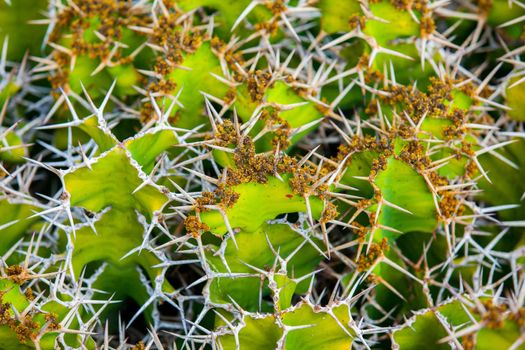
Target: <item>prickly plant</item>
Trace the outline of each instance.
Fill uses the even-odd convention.
[[[519,1],[335,0],[98,0],[0,1],[0,328],[0,349],[453,349],[525,349],[525,241],[523,100],[525,85],[523,59],[525,4]]]

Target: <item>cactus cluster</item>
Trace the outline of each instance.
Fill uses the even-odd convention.
[[[235,0],[0,0],[0,349],[252,349],[259,350],[384,349],[525,349],[525,64],[525,4],[518,0]]]

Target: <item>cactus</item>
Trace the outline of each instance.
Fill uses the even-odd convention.
[[[0,1],[0,311],[0,349],[314,349],[524,349],[524,228],[523,90],[523,4],[501,0],[466,2],[380,0],[358,1],[243,0],[239,1],[129,0],[39,1],[30,7],[24,0]]]
[[[448,349],[452,346],[459,345],[466,349],[503,348],[514,348],[519,349],[524,348],[520,339],[523,327],[523,308],[497,301],[487,297],[472,300],[463,296],[455,300],[450,300],[432,310],[420,312],[404,325],[393,333],[394,342],[401,349],[438,348]]]
[[[41,61],[55,71],[49,78],[52,87],[73,91],[77,93],[81,93],[81,83],[90,89],[110,83],[118,76],[115,93],[123,97],[134,93],[132,86],[138,84],[139,76],[135,62],[139,65],[144,41],[139,33],[133,30],[133,26],[139,26],[152,19],[146,15],[147,9],[121,1],[103,1],[93,0],[77,5],[59,2],[54,4],[53,15],[50,20],[53,24],[47,40],[48,44],[53,50],[48,60]],[[94,98],[98,95],[97,89],[93,89],[92,94]]]
[[[47,2],[43,0],[30,1],[26,0],[18,0],[14,1],[4,1],[0,2],[0,41],[7,43],[11,37],[11,43],[7,48],[5,56],[9,61],[20,61],[28,53],[38,55],[42,53],[43,41],[45,34],[45,27],[39,26],[35,22],[39,20],[42,12],[47,10]],[[31,35],[26,34],[31,31]]]
[[[2,271],[2,279],[0,279],[0,308],[1,312],[0,327],[0,347],[5,348],[31,349],[36,347],[43,349],[55,349],[57,345],[74,348],[83,346],[94,347],[93,340],[82,331],[74,332],[79,325],[79,319],[83,323],[79,310],[80,305],[71,302],[71,297],[64,293],[61,299],[51,295],[41,298],[45,291],[36,296],[31,286],[26,286],[23,290],[20,284],[29,279],[38,278],[39,276],[29,274],[24,267],[16,265],[8,267],[6,271]],[[76,313],[80,316],[78,320],[70,317]],[[87,321],[84,326],[93,321]]]
[[[311,305],[304,303],[286,310],[283,315],[269,316],[262,318],[248,314],[244,316],[242,323],[238,326],[234,326],[225,319],[222,323],[228,324],[229,330],[233,335],[227,333],[219,336],[218,341],[219,348],[226,349],[239,347],[278,348],[279,346],[294,349],[304,348],[309,349],[350,348],[355,334],[352,328],[347,325],[351,319],[347,305],[335,305],[318,310],[312,309]],[[260,339],[260,329],[264,329],[264,333],[271,336]]]

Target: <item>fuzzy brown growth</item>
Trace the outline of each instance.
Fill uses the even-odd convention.
[[[118,44],[129,26],[147,26],[150,22],[150,17],[139,9],[135,8],[130,1],[108,0],[85,0],[73,6],[65,7],[61,9],[57,16],[56,23],[49,37],[49,41],[61,45],[61,39],[65,36],[71,36],[70,48],[72,56],[84,56],[102,61],[110,60],[117,64],[129,64],[133,58],[124,54],[124,48]],[[70,73],[69,68],[72,57],[55,49],[53,56],[59,68],[49,79],[53,87],[67,87],[68,78]],[[99,34],[96,41],[91,37],[94,30]]]
[[[274,16],[280,15],[281,13],[285,12],[287,8],[285,2],[282,0],[276,0],[272,1],[266,1],[265,6],[271,11]]]
[[[235,186],[246,182],[267,183],[267,177],[272,175],[276,172],[283,173],[289,173],[294,169],[295,163],[287,156],[275,158],[274,154],[256,154],[255,146],[250,137],[239,138],[231,121],[227,120],[224,123],[217,125],[217,131],[214,138],[217,144],[224,147],[236,146],[233,158],[235,166],[231,168],[227,169],[226,186]],[[264,118],[270,118],[269,116]]]
[[[319,185],[314,188],[318,175],[324,176],[330,170],[328,166],[320,169],[313,165],[304,165],[299,168],[295,159],[286,155],[276,156],[272,153],[257,154],[255,148],[254,144],[250,137],[239,138],[233,130],[233,125],[229,122],[225,122],[217,131],[216,138],[219,144],[226,146],[236,146],[233,156],[234,166],[227,169],[226,186],[230,187],[245,183],[258,183],[263,184],[268,181],[268,177],[277,174],[290,174],[293,176],[288,180],[294,194],[305,196],[315,195],[324,198],[324,194],[328,189],[323,185]]]
[[[346,158],[348,154],[356,152],[370,151],[374,152],[383,153],[387,155],[391,154],[393,148],[385,137],[378,138],[367,135],[362,137],[354,135],[351,139],[349,144],[342,144],[338,146],[338,152],[336,156],[331,158],[338,163],[342,161]]]
[[[452,120],[452,125],[444,128],[443,133],[446,140],[454,140],[461,139],[464,135],[466,133],[466,129],[464,125],[466,121],[466,115],[464,111],[458,109],[454,109],[449,115],[449,120]]]
[[[374,265],[378,259],[382,257],[384,253],[388,250],[388,241],[384,237],[380,244],[372,243],[368,249],[368,254],[361,254],[357,261],[357,271],[367,271],[370,267]]]
[[[224,97],[223,100],[226,104],[231,105],[235,100],[237,96],[235,88],[230,88]]]
[[[360,28],[361,30],[365,29],[366,21],[366,16],[358,14],[359,13],[355,13],[351,15],[350,16],[348,22],[350,30],[357,29],[355,28]]]
[[[365,72],[364,76],[364,80],[366,84],[370,84],[382,81],[384,78],[384,76],[382,72],[376,69],[367,69]]]
[[[224,184],[219,184],[217,188],[213,192],[215,196],[216,200],[216,202],[220,207],[225,208],[231,208],[237,201],[239,197],[239,194],[237,193],[232,189],[228,187]]]
[[[465,178],[473,178],[478,172],[479,174],[479,169],[475,161],[473,160],[469,160],[465,168]]]
[[[368,116],[372,116],[376,115],[379,111],[378,105],[378,101],[376,98],[372,98],[368,104],[367,105],[364,111]]]
[[[271,175],[275,172],[275,164],[273,156],[256,154],[254,145],[251,139],[246,137],[239,141],[235,152],[233,158],[236,167],[228,169],[227,180],[227,184],[230,186],[234,186],[243,183],[251,182],[260,183],[267,183],[267,177]]]
[[[435,23],[431,16],[427,14],[421,18],[420,23],[420,34],[422,38],[426,38],[427,37],[435,31],[436,27]]]
[[[293,176],[290,180],[290,184],[294,193],[303,196],[315,196],[321,199],[325,199],[327,196],[328,186],[325,184],[319,184],[318,181],[319,177],[323,177],[333,170],[334,170],[332,166],[327,165],[320,168],[316,165],[304,165],[300,168],[294,165],[289,172],[293,174]]]
[[[139,341],[135,346],[133,346],[132,350],[145,350],[145,345],[143,341]]]
[[[279,24],[277,16],[271,20],[266,22],[258,23],[254,26],[255,30],[258,31],[264,32],[271,36],[273,36],[277,34],[279,28]]]
[[[482,302],[482,303],[486,311],[482,313],[482,321],[487,328],[494,329],[498,329],[504,327],[504,325],[507,314],[508,306],[503,304],[499,305],[494,304],[492,300],[487,300]]]
[[[431,83],[426,93],[405,86],[399,85],[386,88],[390,95],[381,97],[382,102],[394,107],[402,107],[416,124],[417,124],[422,117],[427,114],[444,119],[448,118],[448,109],[445,101],[450,101],[452,97],[451,93],[453,88],[452,81],[445,81],[435,78],[430,78]]]
[[[365,226],[358,223],[358,222],[355,221],[351,223],[355,228],[354,227],[353,231],[357,236],[358,242],[363,243],[364,242],[367,234],[370,230],[366,227]],[[370,203],[370,201],[369,200],[365,200],[363,201],[368,201],[369,203],[365,204],[361,203],[361,206],[364,208],[368,207]],[[359,207],[359,202],[358,205]]]
[[[298,172],[294,173],[293,177],[291,178],[290,183],[292,190],[295,194],[302,195],[302,196],[309,195],[310,189],[314,183],[316,178],[312,175],[310,171],[303,171]]]
[[[141,26],[149,24],[149,16],[137,9],[134,9],[131,2],[118,0],[85,0],[74,6],[62,8],[57,17],[57,23],[49,38],[50,42],[58,42],[62,34],[71,28],[73,38],[72,43],[72,47],[85,51],[82,53],[89,53],[92,48],[94,54],[99,54],[102,47],[106,48],[118,41],[122,38],[122,34],[123,29],[130,25]],[[90,29],[95,19],[98,24],[96,29],[104,38],[101,43],[94,44],[88,42],[85,38],[86,30]],[[105,57],[96,55],[103,59]]]
[[[28,342],[29,341],[35,339],[38,334],[39,326],[38,322],[33,321],[32,317],[29,314],[22,318],[17,325],[14,330],[17,336],[18,340],[22,343]]]
[[[477,4],[479,13],[485,16],[487,16],[490,12],[492,8],[493,4],[493,0],[477,0],[475,1]]]
[[[425,148],[420,142],[416,141],[410,141],[403,149],[400,153],[399,156],[402,160],[410,165],[415,169],[420,172],[431,166],[431,160],[426,154]]]
[[[319,221],[321,223],[327,223],[336,218],[339,214],[337,210],[337,207],[331,202],[326,202],[322,215]]]
[[[444,186],[448,185],[448,181],[446,177],[441,176],[436,172],[433,172],[429,173],[429,179],[431,183],[432,183],[434,187]]]
[[[386,170],[387,166],[387,159],[385,155],[384,154],[380,154],[377,159],[373,159],[370,174],[370,178],[374,178],[375,176],[378,172]]]
[[[30,301],[34,300],[35,297],[34,296],[33,292],[31,288],[27,288],[24,293],[25,297]]]
[[[263,99],[266,90],[269,86],[271,81],[272,76],[270,72],[265,72],[258,70],[250,73],[248,77],[247,82],[248,91],[253,102],[261,102]]]
[[[406,11],[411,10],[415,10],[423,13],[427,11],[427,0],[390,0],[390,3],[399,10]]]
[[[152,102],[146,102],[141,106],[140,113],[140,121],[145,124],[153,118],[157,119],[156,114],[154,108],[151,103]]]
[[[169,79],[162,79],[149,85],[148,86],[148,90],[153,93],[158,93],[169,94],[173,92],[176,88],[177,84]]]
[[[439,207],[441,214],[442,218],[451,218],[457,215],[461,215],[464,211],[464,207],[461,201],[457,198],[455,194],[450,192],[445,192],[442,196],[439,202]]]
[[[368,54],[366,53],[365,53],[360,56],[356,65],[356,68],[359,70],[365,70],[365,72],[368,68],[370,58]]]
[[[146,89],[152,93],[171,94],[176,88],[177,84],[168,78],[164,79],[164,78],[149,84]],[[146,123],[152,120],[157,120],[159,117],[150,101],[144,102],[140,108],[140,120],[142,123]],[[180,111],[176,111],[173,115],[169,116],[168,121],[173,124],[177,121]]]
[[[16,320],[11,314],[11,304],[2,302],[1,299],[5,293],[6,292],[0,291],[0,326],[8,326],[13,329],[16,325]]]
[[[155,73],[159,74],[160,75],[165,76],[171,73],[173,69],[173,66],[168,63],[168,61],[161,57],[157,57],[156,60],[156,64],[155,62],[154,69]],[[182,56],[181,59],[182,61]]]
[[[230,48],[226,44],[224,41],[217,37],[213,37],[210,42],[212,48],[218,57],[222,57],[226,62],[228,66],[233,73],[233,77],[236,82],[242,82],[245,78],[244,73],[239,67],[243,66],[245,62],[243,57],[241,53],[235,52]]]
[[[273,109],[269,110],[264,110],[261,115],[260,119],[264,121],[267,127],[273,130],[272,144],[274,148],[278,146],[282,149],[286,149],[290,144],[291,126],[287,121],[280,117],[279,110],[277,109]]]
[[[520,329],[525,330],[525,307],[521,307],[515,312],[509,315],[509,319],[516,322],[520,328]]]
[[[177,84],[168,78],[164,79],[164,78],[152,83],[148,85],[148,90],[153,93],[157,93],[168,94],[172,93],[176,88]]]
[[[217,205],[224,209],[231,208],[237,201],[239,197],[239,194],[235,192],[232,188],[228,187],[224,183],[220,183],[217,187],[213,192],[206,191],[201,193],[201,197],[196,199],[195,210],[198,212],[204,212],[208,210],[205,206],[213,205]]]
[[[229,147],[227,146],[236,145],[238,137],[233,124],[230,120],[225,120],[224,123],[218,124],[216,128],[217,128],[215,135],[215,140],[217,145],[224,147]]]
[[[189,215],[184,221],[185,228],[187,232],[187,233],[196,238],[200,236],[201,232],[205,231],[209,231],[209,227],[204,223],[196,216],[192,215]]]
[[[26,269],[19,265],[13,265],[8,267],[7,266],[6,273],[8,278],[17,284],[21,284],[27,279],[28,275],[28,273]]]
[[[47,331],[56,331],[62,328],[58,320],[58,315],[55,313],[49,313],[45,315],[45,318],[47,326]]]
[[[185,27],[182,33],[182,26],[178,22],[178,18],[180,17],[180,13],[176,12],[175,13],[171,13],[166,16],[160,16],[157,22],[153,28],[153,33],[150,39],[154,44],[165,49],[163,60],[171,67],[182,64],[184,54],[189,53],[193,53],[202,45],[203,41],[207,39],[201,31],[195,29],[190,26]]]
[[[461,339],[461,345],[462,345],[464,350],[474,350],[476,345],[476,335],[474,334],[468,334],[470,335],[463,336]]]
[[[414,0],[411,8],[422,13],[426,13],[429,11],[427,5],[428,5],[428,1],[426,0]]]
[[[398,9],[399,10],[409,10],[411,9],[413,4],[413,0],[391,0],[392,5]]]
[[[17,335],[16,336],[20,343],[29,343],[36,339],[36,338],[41,331],[38,323],[33,320],[36,315],[40,314],[44,314],[47,321],[47,315],[35,309],[31,310],[24,316],[19,319],[16,318],[15,314],[11,311],[12,307],[10,303],[4,303],[2,300],[6,292],[0,290],[0,326],[6,326]],[[50,331],[58,329],[50,323],[46,331]],[[59,327],[55,317],[55,324]]]
[[[209,210],[206,206],[213,205],[216,203],[215,200],[215,196],[212,192],[206,191],[205,191],[201,193],[201,197],[200,197],[196,199],[196,203],[194,206],[196,211],[199,212],[205,212]]]

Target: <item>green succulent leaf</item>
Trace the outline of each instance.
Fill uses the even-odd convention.
[[[261,286],[261,278],[253,275],[259,273],[254,269],[265,270],[270,268],[278,262],[278,257],[287,260],[287,271],[293,271],[293,274],[275,274],[276,282],[281,289],[279,297],[280,306],[283,310],[289,306],[294,293],[303,294],[308,287],[309,280],[305,280],[294,282],[293,279],[299,279],[313,271],[322,259],[320,252],[321,241],[312,237],[305,245],[305,237],[293,229],[289,224],[273,223],[263,225],[260,229],[254,232],[247,232],[243,231],[235,235],[235,243],[230,237],[222,244],[226,246],[222,257],[215,254],[218,247],[207,251],[206,258],[209,265],[215,272],[225,274],[233,273],[239,275],[230,277],[226,276],[213,278],[208,286],[212,302],[227,304],[233,299],[239,305],[247,310],[255,311],[259,309],[260,298],[270,294],[267,279]],[[279,265],[274,268],[280,270]]]
[[[101,128],[98,121],[97,116],[93,115],[93,116],[83,119],[81,123],[77,127],[89,136],[99,147],[100,152],[102,153],[107,151],[114,147],[118,142],[114,136],[108,131]]]
[[[352,0],[341,2],[337,2],[333,0],[320,0],[317,4],[317,6],[320,10],[322,14],[321,19],[321,26],[324,31],[328,33],[346,32],[351,29],[349,22],[351,16],[356,15],[360,16],[363,15],[360,4],[357,0]]]
[[[523,195],[525,192],[525,184],[523,180],[525,176],[525,140],[516,140],[516,142],[510,144],[497,152],[517,166],[516,168],[489,153],[485,154],[480,157],[480,162],[491,182],[484,178],[480,180],[479,185],[483,192],[480,193],[479,198],[493,206],[508,205],[515,205],[515,207],[502,210],[498,212],[498,218],[503,221],[513,225],[512,234],[502,243],[506,249],[523,246],[525,237],[523,227],[519,226],[525,217],[525,204],[523,200]]]
[[[283,330],[278,327],[273,316],[271,315],[265,317],[255,318],[247,316],[243,319],[244,325],[239,332],[237,340],[234,335],[228,335],[220,337],[219,344],[221,348],[225,350],[234,349],[246,350],[250,349],[257,350],[267,350],[277,348],[278,341],[282,336]]]
[[[219,337],[218,344],[223,350],[244,349],[269,350],[276,348],[275,344],[282,340],[285,350],[325,350],[332,349],[341,350],[351,348],[355,332],[348,326],[351,319],[348,306],[344,305],[339,305],[328,308],[315,309],[311,304],[303,303],[284,311],[281,316],[283,325],[291,327],[285,334],[273,315],[261,317],[244,316],[243,321],[243,326],[238,332],[237,341],[235,335],[226,335]],[[262,339],[261,334],[268,334]]]
[[[134,160],[141,166],[143,171],[147,173],[150,173],[154,167],[157,157],[164,151],[178,143],[177,136],[173,130],[165,129],[155,130],[143,134],[139,136],[125,141],[124,144]]]
[[[22,291],[20,286],[8,279],[0,278],[0,308],[2,311],[0,325],[0,349],[4,350],[19,349],[24,350],[35,349],[50,350],[57,349],[57,344],[56,339],[60,333],[48,327],[51,319],[45,316],[53,316],[56,327],[66,317],[69,310],[66,306],[55,301],[51,301],[45,302],[38,310],[34,308],[32,313],[27,313],[25,322],[18,319],[16,315],[21,313],[31,306],[31,300],[28,300]],[[78,334],[69,334],[64,337],[64,342],[73,348],[81,346],[81,340]],[[82,346],[87,349],[95,349],[95,345],[92,339],[88,338],[82,342]],[[35,337],[42,331],[42,336],[35,343],[30,337]],[[75,326],[78,323],[74,321],[71,326]]]
[[[524,111],[525,103],[525,83],[522,82],[514,86],[512,85],[518,83],[521,77],[516,77],[509,80],[508,86],[506,90],[506,102],[510,110],[506,113],[514,120],[521,121],[525,121],[525,115]]]
[[[303,212],[307,212],[306,199],[293,193],[291,188],[287,181],[287,177],[283,177],[284,182],[270,175],[266,184],[252,183],[246,183],[235,186],[232,189],[240,195],[237,201],[231,208],[224,209],[229,223],[232,229],[239,229],[244,232],[253,232],[260,228],[267,221],[275,218],[281,214]],[[217,235],[223,235],[228,232],[224,218],[218,210],[214,210],[201,213],[201,219],[209,228],[211,232]],[[324,206],[321,200],[315,197],[310,197],[309,200],[313,218],[319,218],[322,212]]]
[[[441,341],[449,336],[450,329],[446,329],[447,325],[461,329],[465,329],[473,325],[472,316],[479,322],[480,316],[474,312],[466,310],[460,301],[453,301],[440,306],[435,310],[431,310],[424,312],[418,314],[408,321],[407,326],[393,332],[393,337],[400,350],[432,350],[436,349],[443,350],[452,348],[448,343]],[[522,334],[516,321],[506,320],[502,326],[494,328],[483,326],[478,330],[467,334],[473,335],[475,340],[475,350],[503,349],[509,349],[513,344]],[[516,349],[520,350],[525,349],[525,345],[519,345]],[[465,342],[465,336],[461,339]]]
[[[174,95],[178,95],[177,99],[183,107],[176,106],[174,109],[175,117],[175,125],[180,128],[191,129],[203,124],[208,124],[209,120],[205,112],[204,95],[201,93],[206,93],[217,98],[223,98],[228,91],[229,87],[212,75],[214,74],[222,78],[223,74],[219,60],[212,50],[209,43],[203,43],[194,53],[185,55],[182,64],[185,68],[174,69],[166,78],[177,84],[176,90],[171,93]]]
[[[7,59],[14,61],[21,61],[28,50],[33,55],[40,53],[42,48],[45,31],[45,27],[32,25],[28,22],[42,18],[41,13],[46,10],[47,5],[47,1],[43,0],[14,0],[9,3],[4,1],[0,2],[0,44],[9,36],[10,41],[7,52]]]
[[[145,180],[140,178],[138,169],[132,165],[131,159],[123,148],[118,146],[101,157],[90,167],[84,166],[66,174],[64,178],[65,187],[70,196],[70,205],[80,206],[93,212],[98,212],[110,205],[113,211],[130,212],[137,210],[151,219],[154,212],[160,210],[168,198],[157,188],[151,185],[147,185],[139,188]]]
[[[283,323],[289,326],[294,326],[298,327],[287,334],[285,341],[285,345],[286,349],[295,350],[326,350],[330,349],[339,350],[347,349],[351,348],[355,333],[349,326],[351,319],[349,307],[345,305],[336,306],[331,308],[330,312],[323,310],[318,311],[308,304],[302,304],[300,307],[296,308],[291,312],[287,312],[283,317]],[[303,328],[297,326],[310,326]]]
[[[373,14],[379,18],[386,21],[374,20],[372,19],[367,21],[364,31],[375,38],[380,45],[385,45],[395,39],[399,39],[413,36],[418,37],[420,33],[420,25],[416,22],[408,11],[398,9],[389,1],[383,1],[385,0],[370,4],[370,9]],[[390,23],[396,23],[395,27]]]
[[[380,189],[384,199],[409,212],[405,212],[391,206],[383,205],[378,217],[378,221],[385,226],[390,227],[405,233],[413,231],[431,232],[437,227],[437,214],[432,194],[427,185],[423,177],[419,174],[411,167],[400,160],[392,159],[388,159],[386,169],[378,172],[374,182]],[[382,230],[382,235],[388,237],[392,237],[392,232],[386,230]]]
[[[2,255],[8,251],[12,246],[15,243],[27,233],[33,224],[37,222],[38,218],[33,215],[40,209],[33,205],[29,204],[12,202],[7,199],[2,199],[0,202],[0,255]]]
[[[139,171],[127,151],[119,146],[104,154],[93,164],[75,169],[64,176],[65,189],[69,193],[71,205],[80,206],[92,212],[97,213],[104,209],[108,210],[94,225],[94,230],[89,224],[75,232],[73,243],[75,247],[73,258],[73,266],[76,274],[80,274],[90,263],[109,262],[108,272],[97,277],[97,283],[123,297],[130,296],[140,303],[144,303],[149,298],[143,287],[137,268],[142,268],[151,281],[163,270],[151,267],[161,262],[153,252],[145,251],[129,254],[142,244],[145,229],[136,213],[140,213],[151,220],[154,214],[162,209],[167,200],[166,195],[161,192],[159,188],[149,184],[144,185],[144,174],[140,175]],[[148,154],[139,153],[141,161],[148,163]],[[114,279],[117,275],[123,282],[115,283]],[[168,291],[171,287],[166,283],[164,287]],[[115,268],[120,273],[114,273]]]
[[[218,20],[222,25],[220,31],[223,37],[228,37],[236,21],[250,3],[250,0],[196,0],[198,1],[190,0],[178,0],[178,5],[185,11],[190,11],[203,6],[218,10]],[[261,22],[270,18],[272,13],[262,4],[257,5],[251,13],[247,16],[249,20]],[[239,32],[243,34],[241,30]]]
[[[21,163],[25,161],[23,157],[27,157],[28,153],[27,150],[27,146],[23,145],[23,139],[13,131],[5,132],[0,131],[0,159],[8,163]]]

